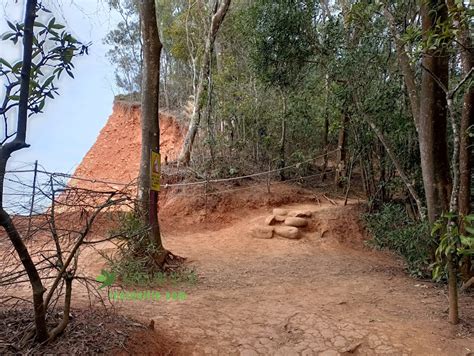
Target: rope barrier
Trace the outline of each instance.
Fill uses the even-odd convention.
[[[226,178],[203,181],[188,183],[165,184],[163,188],[172,187],[192,185],[196,185],[210,183],[218,183],[231,181],[245,179],[280,172],[287,169],[294,168],[298,167],[299,165],[313,161],[317,159],[333,153],[338,151],[339,149],[334,150],[313,158],[304,161],[288,166],[280,168],[252,174],[243,176]]]
[[[311,162],[330,154],[337,152],[339,148],[301,162],[284,167],[251,174],[242,176],[217,179],[205,180],[195,182],[181,183],[176,183],[164,184],[161,188],[169,188],[202,185],[212,183],[220,183],[252,178],[280,172],[289,169],[298,167],[303,164]],[[72,180],[85,181],[93,183],[99,183],[108,185],[131,186],[137,185],[139,183],[133,181],[129,183],[117,182],[99,179],[95,179],[77,176],[65,173],[51,172],[44,170],[37,170],[37,173],[45,174],[54,177],[60,177],[67,178]],[[32,169],[23,170],[11,170],[5,172],[7,173],[33,173],[36,171]]]

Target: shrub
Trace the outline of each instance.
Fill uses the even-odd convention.
[[[157,250],[156,246],[150,242],[148,235],[149,227],[143,224],[142,220],[135,211],[122,214],[118,228],[110,231],[110,235],[117,239],[117,249],[115,253],[111,255],[102,254],[107,260],[111,272],[114,273],[123,285],[135,285],[139,286],[152,285],[158,285],[182,283],[195,284],[198,279],[194,271],[179,263],[182,259],[177,256],[173,256],[178,263],[174,265],[169,265],[164,269],[158,267],[154,262],[154,255]]]
[[[389,203],[383,205],[378,212],[369,214],[364,214],[363,218],[367,229],[373,237],[368,244],[377,248],[390,250],[395,252],[405,259],[410,274],[419,277],[429,277],[429,251],[430,237],[428,224],[411,220],[402,205],[393,203]]]

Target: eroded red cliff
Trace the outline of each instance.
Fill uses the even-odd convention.
[[[135,103],[129,103],[122,101],[114,101],[113,112],[99,134],[97,139],[75,171],[74,176],[91,179],[122,183],[127,184],[136,179],[139,171],[141,146],[140,105]],[[163,162],[167,156],[168,161],[176,160],[183,141],[185,132],[174,117],[166,113],[160,113],[160,135],[161,143],[160,148]],[[102,187],[100,183],[73,179],[68,183],[72,186],[95,190]]]

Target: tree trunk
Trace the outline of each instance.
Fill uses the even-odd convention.
[[[413,185],[404,170],[401,164],[396,156],[394,151],[390,143],[383,134],[373,122],[366,117],[365,116],[365,121],[367,122],[374,132],[384,147],[391,160],[395,167],[399,175],[413,199],[414,199],[417,206],[418,212],[422,221],[424,218],[424,211],[422,202],[417,193]]]
[[[459,190],[458,195],[459,213],[464,216],[471,212],[471,175],[473,155],[472,149],[473,141],[468,133],[469,129],[474,123],[474,88],[468,88],[463,98],[463,107],[460,126],[459,165]],[[447,3],[450,12],[454,14],[454,27],[459,30],[457,35],[461,56],[461,66],[463,75],[466,76],[474,65],[474,56],[472,50],[472,41],[469,27],[464,24],[460,21],[459,10],[466,11],[463,4],[456,5],[454,0],[448,0]],[[461,271],[461,278],[465,283],[473,277],[471,271],[471,257],[467,256],[462,260]]]
[[[323,182],[326,178],[326,171],[328,163],[329,139],[329,112],[328,108],[329,96],[329,77],[328,72],[325,77],[325,97],[324,112],[323,137],[322,144],[324,152],[323,170],[321,180]],[[325,3],[323,0],[321,4]]]
[[[45,290],[37,269],[19,233],[9,215],[3,208],[3,196],[4,184],[7,162],[13,152],[30,146],[26,144],[26,139],[28,112],[28,106],[30,75],[32,60],[32,52],[34,33],[34,23],[36,16],[37,0],[27,0],[26,5],[23,44],[23,59],[21,71],[20,97],[19,101],[18,112],[17,131],[14,140],[3,145],[0,149],[0,224],[4,229],[8,236],[27,273],[33,293],[33,301],[36,338],[37,342],[43,342],[47,340],[49,336],[46,323],[46,311],[43,299]]]
[[[165,103],[166,109],[170,110],[171,108],[170,100],[169,95],[168,82],[169,70],[170,66],[169,62],[169,58],[166,54],[163,58],[164,58],[164,63],[165,71],[164,69],[163,88],[163,96],[165,100]]]
[[[166,252],[163,247],[160,232],[157,207],[158,203],[158,192],[151,190],[150,171],[150,159],[152,150],[159,152],[160,148],[159,105],[160,60],[162,46],[159,35],[154,0],[144,0],[140,2],[140,14],[142,26],[143,52],[144,57],[143,64],[142,94],[141,105],[141,121],[142,137],[141,160],[139,182],[139,199],[145,224],[149,224],[150,228],[150,240],[158,251],[156,261],[157,265],[162,265]]]
[[[386,3],[384,10],[384,14],[388,21],[391,33],[395,40],[396,52],[397,58],[404,80],[405,85],[407,89],[410,102],[411,110],[417,132],[419,127],[419,119],[420,103],[418,95],[418,89],[415,78],[415,72],[412,66],[404,43],[397,30],[393,16],[388,9]]]
[[[441,43],[437,49],[429,49],[423,54],[422,63],[423,68],[421,90],[419,137],[422,173],[427,203],[429,223],[433,224],[442,213],[453,209],[457,199],[449,199],[452,192],[446,133],[448,101],[447,89],[449,85],[449,59],[447,51],[443,47],[446,43]],[[448,13],[446,4],[444,0],[432,0],[422,2],[421,9],[422,27],[424,40],[433,35],[440,35],[439,24],[444,24],[448,19]],[[448,274],[449,312],[449,321],[453,324],[459,323],[457,299],[457,281],[455,261],[450,253],[447,258]],[[459,162],[453,162],[455,170]],[[448,229],[451,229],[451,222],[448,222]],[[455,136],[455,145],[458,144]]]
[[[279,173],[280,173],[280,180],[283,181],[286,179],[284,168],[286,164],[286,151],[287,121],[286,117],[287,113],[287,102],[286,93],[281,93],[282,97],[283,109],[281,133],[280,148],[280,157],[279,168],[281,169]]]
[[[342,185],[341,178],[345,177],[346,171],[346,152],[348,136],[348,129],[350,118],[349,114],[346,112],[344,112],[342,121],[342,125],[339,130],[338,143],[338,148],[336,169],[335,176],[335,185],[341,187]]]
[[[195,137],[200,123],[201,115],[204,103],[202,99],[205,90],[204,86],[209,74],[214,43],[216,37],[219,29],[224,19],[230,4],[231,0],[223,0],[221,1],[217,1],[213,13],[203,56],[199,75],[199,79],[195,93],[193,112],[192,113],[188,130],[180,154],[178,158],[178,162],[183,165],[188,165],[191,158],[191,153]]]
[[[429,49],[423,54],[422,65],[428,70],[423,70],[422,75],[419,127],[419,140],[422,172],[427,204],[429,222],[433,224],[443,211],[448,211],[451,190],[450,171],[446,133],[447,121],[447,102],[445,93],[433,77],[434,74],[447,89],[448,85],[448,57],[445,49],[439,48],[434,50]],[[444,0],[432,0],[422,3],[421,11],[423,35],[424,41],[435,32],[439,31],[436,27],[436,21],[443,23],[447,20],[447,10]]]

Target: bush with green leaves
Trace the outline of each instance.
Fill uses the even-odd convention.
[[[195,284],[197,280],[195,272],[179,264],[164,270],[154,262],[154,257],[158,249],[150,240],[148,236],[149,226],[143,224],[143,219],[139,216],[137,212],[127,212],[122,215],[118,227],[110,231],[110,237],[116,242],[117,248],[116,252],[111,255],[102,254],[106,259],[109,265],[111,272],[115,274],[122,285],[133,285],[140,286],[153,285],[162,286],[162,285],[182,283]],[[177,260],[181,259],[175,256]]]
[[[455,267],[458,268],[463,256],[474,256],[474,214],[468,215],[459,218],[458,214],[450,213],[444,213],[434,224],[431,233],[433,237],[439,236],[438,245],[436,251],[436,261],[433,266],[432,276],[434,280],[438,281],[447,275],[448,261],[450,257]],[[463,229],[460,229],[459,221]]]
[[[148,231],[149,227],[144,225],[142,220],[136,212],[126,212],[121,218],[118,227],[110,231],[110,235],[115,238],[118,249],[113,255],[108,256],[104,255],[110,265],[111,271],[117,275],[122,280],[126,279],[133,280],[134,276],[143,273],[143,271],[149,271],[153,272],[153,266],[151,263],[156,247],[150,241],[148,237]]]
[[[382,206],[378,212],[363,215],[363,219],[367,229],[371,234],[373,238],[369,242],[370,245],[380,249],[387,249],[395,252],[405,259],[410,274],[420,277],[425,277],[429,276],[428,270],[429,266],[429,247],[430,241],[429,236],[429,229],[426,223],[411,220],[407,214],[406,210],[401,204],[389,203]]]

